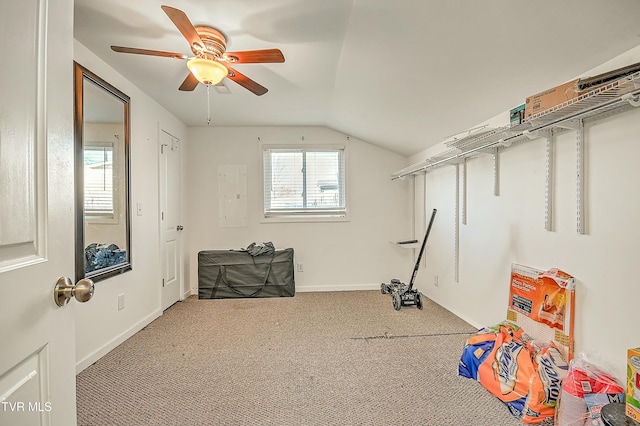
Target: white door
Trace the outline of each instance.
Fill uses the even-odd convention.
[[[59,277],[74,275],[73,89],[73,0],[1,0],[0,5],[0,55],[3,59],[0,77],[0,221],[0,372],[0,425],[76,425],[75,390],[75,332],[74,303],[59,308],[54,302],[53,288]]]
[[[181,299],[182,287],[182,251],[180,237],[182,228],[180,214],[180,141],[165,131],[160,129],[160,192],[159,196],[160,204],[161,248],[162,270],[162,310],[166,309]]]

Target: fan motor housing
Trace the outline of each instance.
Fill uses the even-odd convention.
[[[207,55],[212,55],[217,58],[221,58],[226,50],[226,37],[218,30],[209,26],[195,26],[196,31],[202,40],[204,47],[203,49],[199,49],[199,47],[195,45],[190,47],[192,51],[196,56]]]

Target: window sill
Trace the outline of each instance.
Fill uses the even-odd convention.
[[[118,218],[112,215],[107,215],[103,216],[85,216],[85,221],[86,223],[95,224],[107,224],[116,225],[120,222]]]
[[[297,223],[330,222],[350,222],[348,215],[340,216],[316,215],[281,215],[279,216],[263,217],[260,223]]]

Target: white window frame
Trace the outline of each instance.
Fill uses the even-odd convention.
[[[261,144],[262,186],[262,222],[340,222],[349,221],[348,171],[349,166],[348,163],[347,147],[345,145],[325,144],[305,145],[307,144]],[[338,178],[340,190],[339,195],[343,200],[344,204],[344,208],[322,210],[310,208],[309,209],[273,210],[268,210],[267,200],[271,195],[266,193],[270,188],[269,178],[270,180],[269,170],[265,166],[266,158],[272,150],[279,150],[293,152],[311,152],[334,151],[341,151],[342,159],[342,176]]]
[[[116,180],[116,176],[118,176],[119,155],[117,146],[111,142],[90,141],[85,143],[85,150],[93,148],[96,149],[107,148],[111,148],[112,152],[112,199],[113,213],[101,212],[87,210],[85,205],[86,189],[83,195],[83,208],[86,222],[91,223],[102,223],[115,224],[119,223],[120,209],[120,199],[121,195],[120,186]]]

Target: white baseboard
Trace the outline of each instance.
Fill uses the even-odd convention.
[[[424,297],[428,298],[435,303],[439,305],[472,326],[478,329],[491,324],[484,324],[480,325],[474,320],[468,317],[462,313],[456,310],[451,308],[447,305],[442,304],[438,301],[430,298],[428,295],[423,293]]]
[[[109,352],[142,329],[154,320],[162,315],[162,310],[158,309],[147,316],[122,333],[117,336],[113,339],[109,341],[98,349],[81,360],[76,361],[76,374],[78,374],[85,369],[97,361]]]
[[[375,284],[359,284],[337,285],[333,284],[329,285],[301,286],[296,286],[296,292],[318,292],[341,291],[351,291],[374,290],[380,290],[380,284],[379,283]],[[192,295],[198,295],[198,290],[197,288],[190,291],[186,292],[183,298],[186,298]]]
[[[469,324],[470,325],[478,329],[479,329],[485,326],[489,326],[493,324],[486,324],[480,325],[475,321],[473,319],[469,318],[466,316],[457,311],[449,309],[449,308],[442,306],[454,315],[458,317]]]
[[[296,286],[296,292],[318,292],[341,291],[351,291],[374,290],[380,290],[380,284],[378,283],[376,284],[356,284],[334,285],[336,284],[326,285]]]

